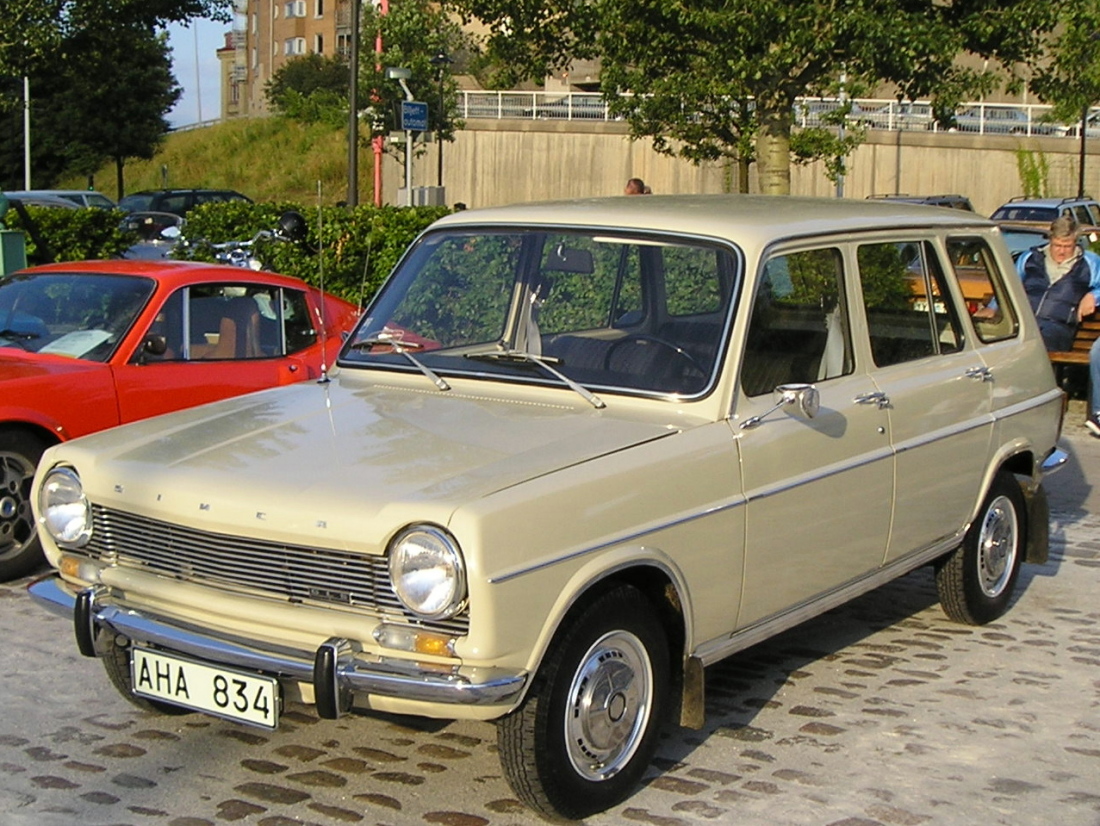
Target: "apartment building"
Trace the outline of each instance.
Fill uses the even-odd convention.
[[[351,0],[236,0],[234,30],[227,40],[225,57],[219,49],[219,57],[223,62],[222,100],[233,105],[223,104],[223,117],[267,114],[268,108],[263,89],[274,73],[290,59],[312,53],[328,56],[349,53],[351,34]]]

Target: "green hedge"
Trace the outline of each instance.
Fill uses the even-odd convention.
[[[301,245],[267,239],[257,241],[255,252],[267,269],[297,277],[319,286],[323,277],[325,290],[355,303],[363,303],[374,294],[411,242],[432,222],[452,211],[446,207],[419,207],[409,208],[361,206],[354,208],[334,207],[310,208],[290,203],[253,204],[238,202],[205,205],[190,212],[183,233],[185,241],[174,253],[174,257],[214,262],[215,256],[210,244],[250,239],[257,231],[274,229],[282,212],[293,209],[302,214],[308,225],[307,240]]]
[[[172,253],[175,258],[216,261],[211,244],[251,239],[259,230],[274,230],[281,213],[292,209],[301,213],[309,226],[307,239],[303,245],[261,239],[254,250],[267,269],[296,277],[319,286],[323,278],[325,290],[359,304],[372,297],[410,243],[431,223],[452,211],[446,207],[419,207],[409,208],[361,206],[351,209],[340,207],[310,208],[291,203],[258,203],[235,202],[203,205],[190,212],[183,230],[184,242]],[[93,209],[74,210],[26,207],[34,229],[26,227],[14,209],[4,218],[8,228],[26,231],[28,260],[32,264],[59,261],[118,258],[138,240],[136,234],[119,230],[124,212]]]
[[[52,261],[64,261],[118,258],[137,240],[133,234],[121,231],[119,227],[126,213],[116,210],[88,209],[73,209],[27,206],[25,210],[30,220],[29,226],[13,207],[3,218],[8,229],[22,230],[26,237],[27,260],[31,264],[40,264]]]

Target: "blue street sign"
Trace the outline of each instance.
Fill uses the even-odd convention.
[[[413,101],[401,101],[401,129],[408,131],[428,131],[428,103]]]

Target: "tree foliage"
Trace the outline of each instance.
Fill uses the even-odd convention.
[[[1064,25],[1053,48],[1053,60],[1038,67],[1030,86],[1045,100],[1053,105],[1051,118],[1069,123],[1079,118],[1084,110],[1100,102],[1100,2],[1077,2],[1068,4],[1063,12]]]
[[[844,71],[854,85],[894,82],[903,98],[932,98],[942,111],[950,111],[964,97],[990,91],[999,84],[1019,85],[1023,80],[1016,67],[1037,62],[1060,7],[1042,0],[820,0],[781,4],[770,0],[542,0],[448,0],[451,8],[488,24],[487,48],[502,81],[541,80],[577,58],[598,58],[601,63],[601,88],[613,112],[629,120],[632,137],[652,137],[659,150],[673,152],[695,161],[753,156],[759,165],[762,191],[788,193],[792,112],[797,97],[824,95]],[[988,59],[993,68],[977,69],[956,60],[963,53]]]
[[[31,136],[32,178],[39,187],[49,187],[64,173],[92,174],[107,160],[115,162],[118,194],[123,193],[122,166],[126,158],[151,158],[169,129],[165,117],[182,93],[171,72],[171,59],[166,37],[143,25],[117,23],[109,29],[89,28],[67,36],[61,59],[36,64],[28,74],[31,93]],[[0,138],[4,186],[17,188],[14,178],[21,177],[23,146],[22,105],[5,107],[0,119],[11,125]]]
[[[292,59],[275,71],[265,87],[265,96],[272,110],[286,117],[306,123],[327,123],[335,127],[347,123],[349,68],[347,60],[342,55],[324,56],[315,53]]]
[[[412,77],[405,81],[415,100],[428,102],[428,127],[445,140],[453,140],[456,127],[461,125],[456,119],[458,87],[453,74],[470,61],[474,45],[471,37],[435,3],[428,0],[404,0],[390,4],[388,14],[382,16],[379,9],[369,4],[364,5],[361,26],[363,44],[373,43],[378,33],[384,50],[379,55],[368,47],[361,48],[359,101],[366,102],[367,117],[374,134],[383,134],[400,128],[400,104],[406,97],[397,80],[385,78],[385,67],[399,67],[411,70]],[[454,63],[433,66],[432,58],[445,53]],[[442,111],[440,90],[442,84]]]
[[[230,22],[233,0],[5,0],[4,13],[0,15],[0,76],[23,76],[41,61],[63,59],[66,42],[76,35],[94,30],[110,30],[119,25],[137,25],[152,29],[197,18],[209,18],[224,22]]]

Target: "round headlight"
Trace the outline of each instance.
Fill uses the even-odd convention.
[[[38,493],[39,521],[52,538],[59,544],[65,546],[84,546],[92,536],[91,510],[78,475],[71,468],[59,467],[49,470]]]
[[[400,600],[411,612],[424,619],[438,620],[452,617],[464,604],[466,586],[463,558],[455,540],[442,529],[430,526],[417,526],[405,530],[395,537],[391,545],[389,555],[389,569],[393,590]]]

